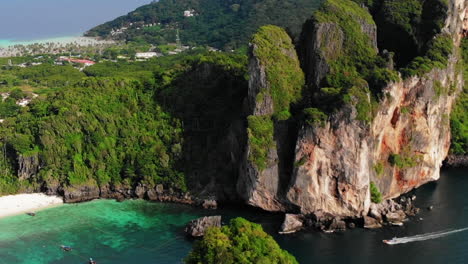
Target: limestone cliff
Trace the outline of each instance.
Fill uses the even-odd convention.
[[[303,95],[304,107],[314,107],[318,105],[324,109],[330,110],[328,116],[319,122],[298,121],[300,126],[295,137],[289,135],[289,139],[297,138],[291,174],[279,177],[278,167],[283,161],[277,154],[277,144],[268,147],[265,171],[248,165],[244,177],[240,176],[240,194],[248,203],[267,210],[294,211],[306,214],[320,212],[341,216],[362,216],[367,214],[371,203],[370,182],[374,183],[385,198],[393,198],[409,191],[427,182],[437,180],[442,162],[446,157],[450,146],[450,130],[449,117],[453,102],[463,83],[463,76],[457,68],[459,61],[458,45],[465,29],[464,23],[468,0],[449,0],[445,25],[440,33],[432,37],[434,42],[441,38],[453,39],[454,47],[444,64],[434,64],[432,69],[418,74],[406,74],[396,78],[392,77],[393,64],[377,53],[377,30],[367,10],[348,0],[327,0],[325,6],[335,11],[330,20],[321,13],[305,24],[299,49],[301,65],[306,77],[306,91]],[[253,52],[250,67],[249,100],[253,115],[273,114],[272,103],[268,96],[263,96],[261,100],[252,100],[262,88],[271,85],[266,76],[261,57]],[[344,62],[341,57],[361,52],[371,54],[365,57],[378,63],[368,71],[379,72],[388,77],[385,85],[376,92],[379,82],[372,83],[375,79],[362,67],[369,67],[363,62],[356,62],[359,58]],[[345,89],[334,88],[338,74],[345,76],[340,81],[353,74],[356,81]],[[323,106],[322,98],[330,98],[330,94],[342,99]],[[343,24],[342,15],[353,23]],[[280,141],[276,132],[274,142]],[[351,31],[357,38],[348,37]]]
[[[39,159],[37,153],[31,153],[28,155],[18,155],[18,175],[19,179],[23,180],[32,178],[33,177],[37,174],[40,168]]]
[[[261,28],[252,41],[249,69],[250,74],[248,95],[246,101],[248,108],[248,141],[241,167],[237,187],[238,193],[248,204],[272,211],[286,210],[282,186],[286,185],[291,169],[288,165],[292,163],[292,152],[294,140],[290,140],[290,131],[295,127],[291,119],[290,105],[298,101],[304,82],[304,77],[292,41],[285,31],[275,26],[266,26]]]

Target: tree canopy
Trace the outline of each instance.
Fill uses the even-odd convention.
[[[250,222],[242,218],[236,218],[231,220],[229,225],[221,228],[212,228],[207,231],[203,239],[195,243],[193,249],[185,260],[186,264],[216,264],[220,263],[227,264],[239,263],[250,264],[291,264],[298,263],[294,257],[286,251],[281,249],[277,243],[271,236],[264,232],[260,225]]]
[[[93,36],[110,37],[112,30],[127,28],[122,32],[111,37],[134,42],[147,42],[155,44],[175,43],[178,29],[183,44],[194,45],[206,45],[217,48],[227,50],[235,49],[247,45],[250,37],[260,26],[271,24],[280,26],[286,29],[294,38],[298,37],[302,29],[302,25],[306,19],[310,17],[315,9],[321,4],[320,0],[230,0],[226,1],[214,0],[162,0],[141,7],[126,15],[91,29],[86,35]],[[194,17],[184,17],[184,10],[194,10]]]

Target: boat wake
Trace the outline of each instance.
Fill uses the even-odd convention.
[[[390,240],[384,240],[384,243],[392,245],[397,244],[401,244],[413,242],[422,241],[439,238],[450,235],[455,233],[462,232],[468,230],[468,227],[466,228],[459,229],[447,231],[442,231],[424,234],[413,236],[397,238],[396,237]]]

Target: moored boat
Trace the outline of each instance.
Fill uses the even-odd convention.
[[[72,247],[63,245],[59,246],[63,249],[61,250],[67,251],[71,251],[72,249]]]

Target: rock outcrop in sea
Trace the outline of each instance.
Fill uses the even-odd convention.
[[[199,237],[204,236],[205,233],[208,228],[215,227],[221,227],[221,216],[206,216],[208,217],[204,217],[197,219],[193,220],[189,223],[187,225],[185,229],[185,232],[190,236],[195,237]]]

